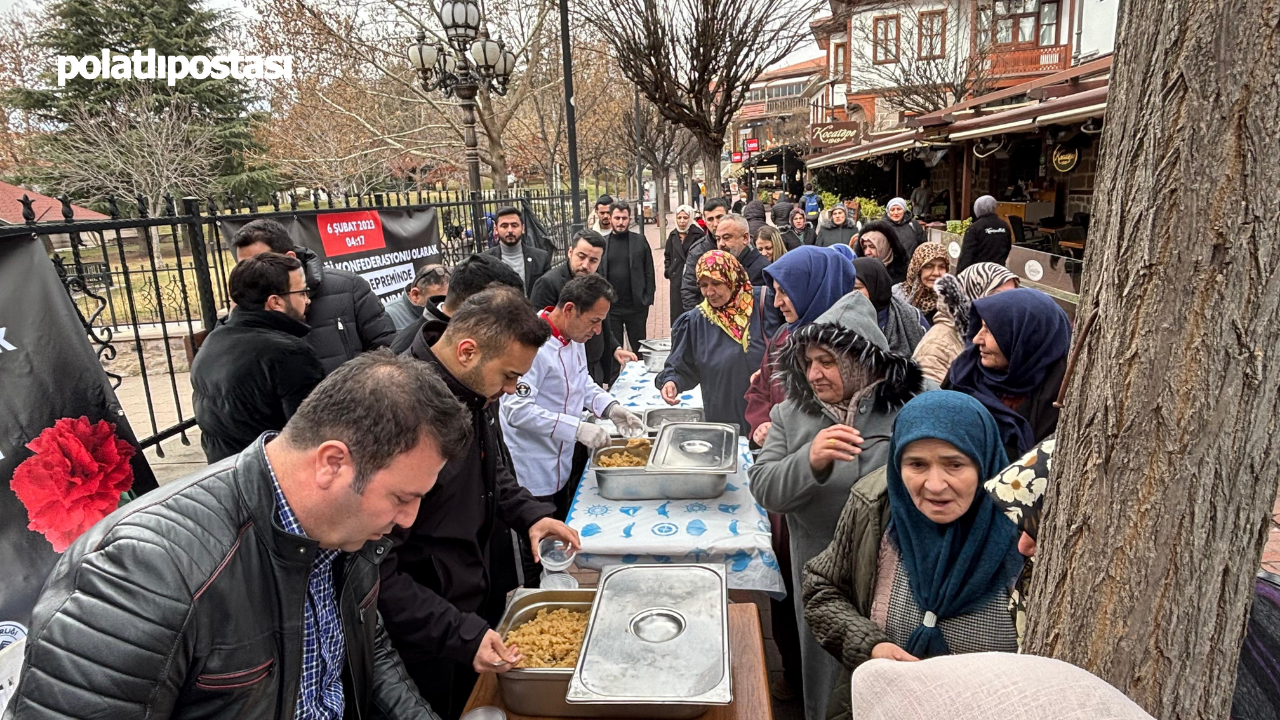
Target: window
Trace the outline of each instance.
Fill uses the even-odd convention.
[[[834,63],[833,72],[833,76],[838,79],[845,78],[846,58],[846,46],[842,43],[834,45],[833,50]]]
[[[946,10],[920,12],[918,26],[918,59],[923,60],[942,59],[945,55]]]
[[[899,16],[893,16],[877,17],[873,19],[873,63],[878,64],[897,63],[899,55]]]
[[[976,21],[978,44],[981,49],[993,42],[997,45],[1042,46],[1058,45],[1058,33],[1060,0],[995,0],[994,4],[981,5],[977,11]]]

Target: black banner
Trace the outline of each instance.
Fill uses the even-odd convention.
[[[417,270],[426,265],[442,263],[436,208],[410,210],[395,208],[354,208],[346,210],[275,218],[287,229],[295,244],[308,248],[325,260],[325,265],[354,272],[364,277],[384,303],[393,301],[412,280]],[[218,226],[227,247],[236,232],[253,218],[228,216],[218,218]]]
[[[0,552],[0,647],[24,636],[36,598],[61,549],[119,503],[120,492],[132,477],[132,491],[138,494],[156,488],[156,481],[94,351],[77,312],[43,246],[34,235],[0,240],[0,388]],[[29,443],[41,448],[37,454],[26,447]]]

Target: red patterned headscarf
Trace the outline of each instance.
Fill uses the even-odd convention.
[[[746,353],[749,343],[749,331],[754,299],[749,276],[740,263],[731,253],[713,249],[704,254],[697,262],[695,273],[699,281],[705,278],[727,285],[734,294],[731,300],[720,308],[713,308],[705,298],[698,307],[708,319],[727,333],[740,344]]]

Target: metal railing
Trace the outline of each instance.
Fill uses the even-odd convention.
[[[306,218],[357,208],[436,209],[442,262],[450,266],[490,246],[491,222],[481,219],[482,237],[475,236],[473,218],[488,218],[505,204],[523,209],[527,222],[526,237],[536,238],[557,262],[563,261],[573,228],[573,198],[564,193],[527,190],[512,192],[485,191],[472,199],[462,192],[387,192],[354,196],[296,192],[275,194],[269,209],[259,209],[252,199],[174,198],[166,195],[157,214],[142,196],[130,201],[109,198],[107,219],[76,219],[70,200],[63,195],[61,221],[36,222],[31,200],[22,198],[24,225],[0,226],[0,243],[13,237],[34,235],[42,239],[113,387],[119,389],[126,378],[145,397],[146,417],[129,417],[142,448],[154,447],[157,455],[164,458],[162,442],[176,436],[189,446],[188,430],[195,426],[188,389],[178,378],[186,371],[195,333],[213,329],[218,315],[229,307],[227,278],[236,261],[233,249],[224,244],[217,219]],[[585,192],[577,197],[584,218],[590,218]],[[55,247],[55,238],[66,236],[65,247]]]

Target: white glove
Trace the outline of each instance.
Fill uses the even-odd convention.
[[[630,438],[640,437],[646,432],[643,423],[639,417],[622,407],[620,403],[615,402],[606,409],[606,417],[613,422],[623,437]]]
[[[611,441],[610,435],[605,429],[594,423],[583,422],[579,424],[575,437],[577,441],[589,448],[594,450],[609,445]]]

